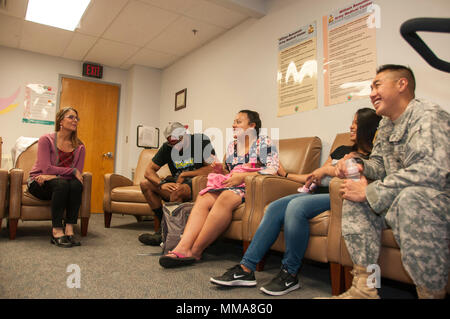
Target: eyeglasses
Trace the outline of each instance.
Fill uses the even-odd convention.
[[[73,120],[77,120],[79,123],[80,119],[78,116],[73,115],[69,115],[69,116],[64,117],[67,118],[73,121]]]

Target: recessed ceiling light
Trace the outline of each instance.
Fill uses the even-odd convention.
[[[91,0],[29,0],[25,19],[34,22],[72,31],[78,26],[80,20]]]

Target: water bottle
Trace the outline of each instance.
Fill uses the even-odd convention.
[[[349,179],[356,181],[359,181],[360,179],[360,175],[356,161],[352,158],[350,158],[345,161],[347,173],[346,174],[346,178]]]

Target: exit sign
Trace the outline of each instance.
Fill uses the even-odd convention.
[[[85,62],[84,64],[83,62],[83,69],[82,73],[84,77],[85,76],[99,78],[101,79],[103,75],[103,67],[102,65]]]

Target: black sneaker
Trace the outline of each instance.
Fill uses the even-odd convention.
[[[142,243],[146,245],[156,246],[160,246],[160,245],[162,241],[161,231],[157,232],[152,234],[148,233],[141,234],[138,238],[138,240]]]
[[[256,286],[256,282],[255,277],[253,271],[248,273],[243,270],[239,264],[229,269],[221,276],[215,277],[210,277],[210,281],[215,284],[225,286],[243,286],[245,287]]]
[[[260,288],[260,290],[267,294],[276,296],[280,296],[288,293],[292,291],[300,288],[299,280],[296,275],[295,277],[288,273],[286,269],[282,268],[278,275],[273,279],[266,285]]]

